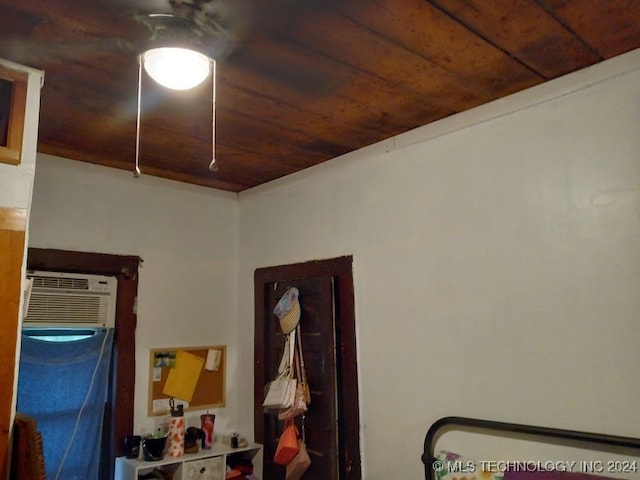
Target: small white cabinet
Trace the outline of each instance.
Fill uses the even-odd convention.
[[[147,474],[157,470],[173,475],[173,480],[224,480],[226,476],[227,458],[237,455],[252,460],[254,465],[254,474],[261,479],[262,453],[262,447],[258,444],[250,444],[246,447],[232,448],[227,445],[215,443],[212,449],[202,449],[197,453],[186,454],[180,457],[172,457],[166,456],[160,461],[144,461],[140,459],[129,459],[122,457],[116,458],[114,480],[137,480]]]

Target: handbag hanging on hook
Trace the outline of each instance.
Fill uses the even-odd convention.
[[[291,407],[294,401],[296,389],[297,381],[293,373],[293,363],[295,348],[295,330],[288,335],[285,345],[281,362],[278,371],[277,377],[266,386],[266,392],[263,404],[264,409],[285,409]]]
[[[299,349],[301,336],[300,325],[298,325],[295,334],[296,332],[298,338],[293,361],[295,365],[295,368],[297,384],[295,388],[294,398],[292,404],[289,408],[281,409],[278,414],[278,420],[290,420],[307,412],[308,407],[308,403],[306,399],[306,392],[308,391],[308,387],[306,384],[306,375],[304,371],[304,363],[301,350]]]
[[[305,416],[303,415],[301,419],[302,439],[297,439],[298,445],[298,452],[297,454],[286,467],[286,480],[300,480],[311,464],[310,458],[306,448]]]
[[[280,437],[278,442],[274,458],[274,463],[281,465],[288,465],[294,458],[298,454],[299,450],[298,440],[297,436],[298,432],[293,420],[288,420],[283,432]]]

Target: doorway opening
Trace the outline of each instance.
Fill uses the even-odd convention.
[[[138,286],[138,268],[142,261],[141,257],[50,249],[28,248],[27,269],[32,270],[49,271],[113,276],[117,278],[116,315],[108,386],[102,433],[102,446],[100,464],[100,479],[113,479],[114,458],[124,454],[123,437],[131,434],[133,430],[135,368],[135,343],[136,313],[135,308]]]
[[[274,414],[265,412],[262,406],[265,384],[273,379],[283,347],[283,337],[273,310],[281,295],[290,287],[298,287],[301,312],[300,322],[305,366],[311,391],[311,401],[305,420],[307,448],[313,463],[303,477],[309,480],[320,479],[325,480],[350,479],[357,480],[361,477],[358,385],[352,256],[257,269],[254,276],[255,320],[254,359],[254,432],[256,440],[264,445],[264,478],[284,478],[285,468],[273,463],[273,456],[283,425]]]

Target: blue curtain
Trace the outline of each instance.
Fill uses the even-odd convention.
[[[43,447],[48,480],[98,480],[103,419],[113,339],[113,329],[101,329],[89,338],[67,342],[53,342],[32,338],[25,332],[22,336],[17,405],[17,411],[34,417],[43,438]]]

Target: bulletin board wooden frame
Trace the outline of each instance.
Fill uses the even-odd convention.
[[[217,371],[210,371],[203,368],[199,376],[192,399],[185,411],[196,410],[225,406],[226,396],[225,378],[226,374],[226,345],[213,346],[170,348],[155,348],[150,350],[149,375],[148,416],[155,416],[169,414],[169,408],[154,409],[154,400],[169,400],[169,396],[164,394],[163,390],[171,368],[170,360],[163,366],[157,366],[161,363],[160,358],[166,354],[169,359],[179,351],[184,351],[202,358],[206,361],[208,350],[217,350],[221,351],[220,365]],[[176,404],[185,403],[176,398]],[[159,371],[153,371],[159,367]]]

